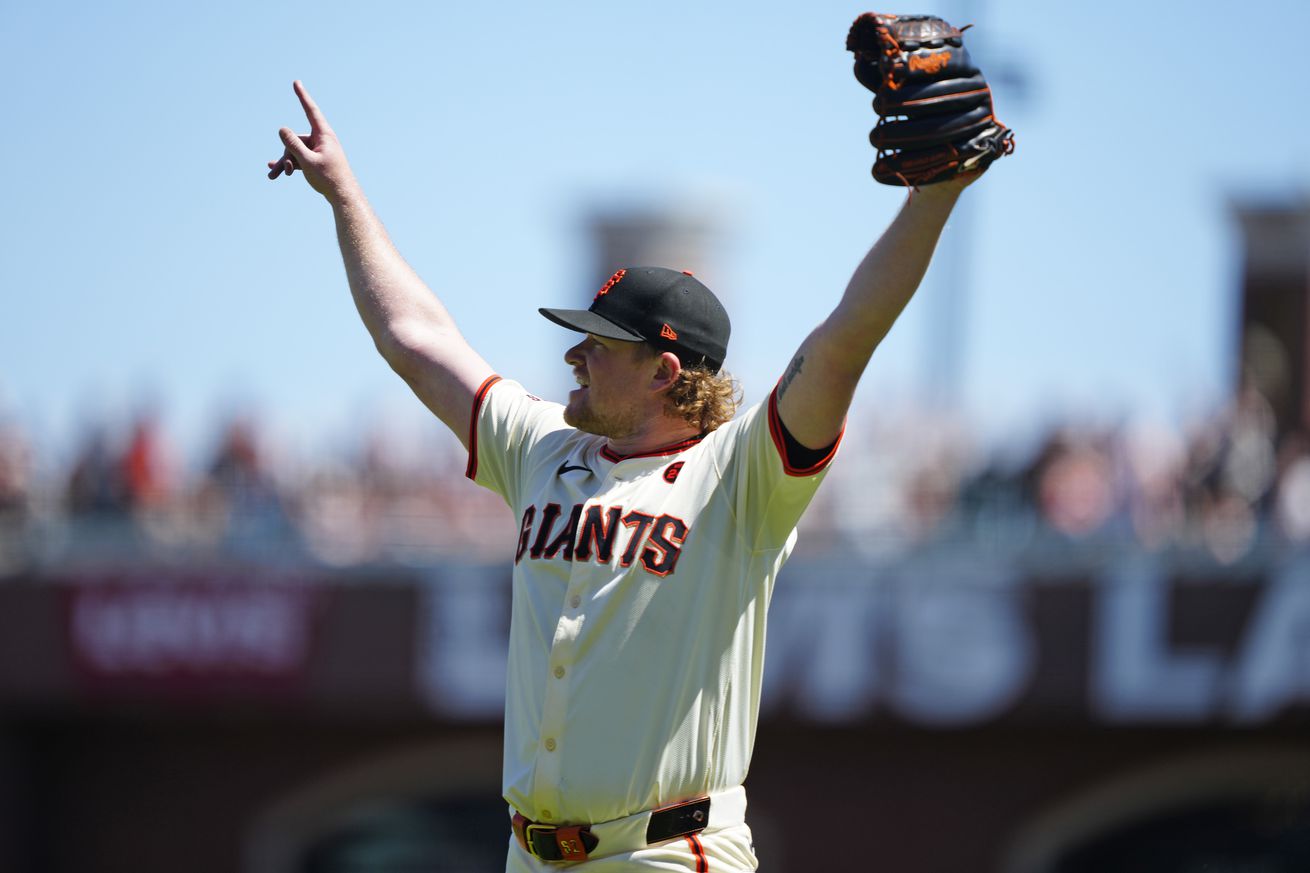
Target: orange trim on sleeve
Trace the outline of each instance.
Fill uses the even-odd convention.
[[[834,457],[844,435],[845,423],[843,425],[829,452],[812,466],[805,468],[798,468],[791,465],[786,449],[783,427],[777,408],[777,390],[776,385],[769,395],[768,408],[768,419],[770,434],[783,465],[784,472],[789,476],[802,477],[813,475],[819,472],[829,464]]]
[[[478,465],[477,448],[478,421],[481,407],[490,388],[502,378],[493,374],[484,381],[475,393],[472,404],[469,428],[468,450],[469,456],[465,474],[468,479],[476,481],[476,477]]]

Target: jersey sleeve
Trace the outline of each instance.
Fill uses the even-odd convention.
[[[466,477],[500,495],[512,506],[516,506],[528,456],[532,449],[551,435],[570,430],[563,420],[563,408],[558,404],[544,401],[530,394],[519,383],[492,376],[485,381],[474,396],[468,445],[469,453]]]
[[[785,442],[785,431],[776,410],[776,388],[764,402],[752,408],[710,435],[711,447],[725,487],[730,487],[739,530],[752,550],[778,549],[785,545],[825,476],[841,442],[840,436],[828,452],[810,466],[796,467],[789,462]]]

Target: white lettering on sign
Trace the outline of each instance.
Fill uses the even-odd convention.
[[[1236,656],[1228,661],[1216,648],[1179,649],[1168,644],[1171,626],[1169,600],[1173,587],[1160,568],[1137,564],[1099,582],[1093,611],[1092,700],[1095,713],[1109,720],[1122,722],[1163,720],[1193,722],[1225,716],[1241,723],[1265,722],[1292,706],[1310,703],[1310,567],[1304,558],[1272,581],[1255,586],[1258,597],[1252,616],[1245,623]]]
[[[1232,676],[1229,710],[1236,721],[1246,723],[1264,721],[1277,714],[1288,705],[1310,701],[1310,566],[1304,559],[1268,586],[1253,616]]]
[[[1229,635],[1205,644],[1181,645],[1174,641],[1174,593],[1188,581],[1174,581],[1170,568],[1147,557],[1130,556],[1103,576],[1071,586],[1090,595],[1090,612],[1068,614],[1070,640],[1047,640],[1054,650],[1041,653],[1026,603],[1035,585],[1000,564],[935,562],[887,572],[855,564],[810,565],[810,578],[792,571],[779,583],[770,612],[762,701],[766,713],[784,710],[811,721],[842,723],[868,718],[881,710],[913,723],[937,726],[969,726],[1004,717],[1029,691],[1043,654],[1066,659],[1087,674],[1067,677],[1069,682],[1086,683],[1090,718],[1113,723],[1236,721],[1243,724],[1265,722],[1310,703],[1310,556],[1269,579],[1232,581],[1249,589],[1255,603],[1250,615],[1215,621],[1210,632]],[[450,715],[493,717],[501,711],[505,689],[508,595],[500,568],[457,570],[439,570],[428,589],[418,674],[421,692],[434,710]],[[168,649],[162,619],[147,622],[154,632],[129,634],[102,617],[99,633],[124,635]],[[201,637],[219,634],[212,617],[188,621]],[[108,646],[111,656],[151,662],[134,647]],[[143,609],[131,619],[140,622],[150,611]]]
[[[105,674],[159,676],[175,673],[237,672],[281,673],[300,666],[306,657],[308,629],[304,598],[290,591],[273,587],[230,589],[157,586],[77,590],[73,596],[70,630],[75,653],[90,670]]]
[[[943,576],[899,586],[896,632],[897,670],[891,698],[898,713],[911,721],[941,726],[973,724],[998,716],[1011,706],[1027,686],[1035,666],[1034,645],[1011,586],[987,583],[975,568],[972,582],[954,582]]]
[[[1156,720],[1195,721],[1213,710],[1221,674],[1217,654],[1205,651],[1170,651],[1168,641],[1169,619],[1169,584],[1161,568],[1146,560],[1135,560],[1119,568],[1096,587],[1093,614],[1091,695],[1094,711],[1111,721]]]
[[[940,726],[960,726],[982,722],[1000,715],[1023,693],[1035,669],[1035,648],[1016,594],[1018,586],[998,571],[982,573],[975,567],[970,582],[950,581],[959,568],[937,567],[930,576],[910,575],[881,584],[858,576],[851,585],[793,583],[779,589],[772,604],[764,680],[764,702],[771,709],[785,703],[815,721],[847,721],[868,713],[880,700],[907,721]]]

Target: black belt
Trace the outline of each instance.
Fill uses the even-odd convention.
[[[514,833],[521,847],[529,853],[546,861],[584,861],[595,850],[600,841],[591,831],[590,825],[573,825],[551,826],[533,822],[516,811],[512,821]],[[701,832],[708,826],[710,797],[703,797],[651,811],[646,833],[646,843],[650,845]]]

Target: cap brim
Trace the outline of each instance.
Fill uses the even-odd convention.
[[[638,342],[644,341],[643,337],[617,325],[589,310],[581,310],[538,308],[541,314],[554,323],[573,330],[607,338]]]

